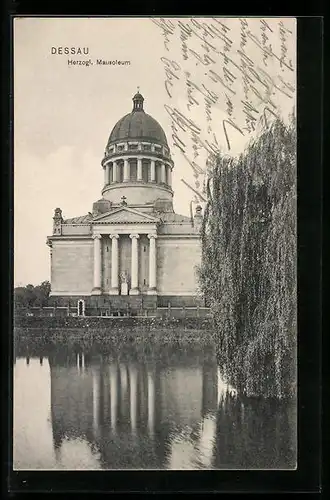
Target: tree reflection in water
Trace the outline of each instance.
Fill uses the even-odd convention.
[[[18,360],[24,355],[29,363],[35,359],[43,371],[47,363],[49,382],[52,439],[55,452],[55,468],[72,468],[73,459],[65,460],[64,456],[80,456],[78,468],[129,469],[200,469],[205,468],[228,469],[294,469],[296,459],[295,404],[259,399],[252,400],[238,396],[235,390],[223,381],[212,346],[202,349],[196,346],[179,349],[172,346],[164,347],[156,353],[135,348],[112,352],[82,351],[78,346],[74,349],[39,346],[27,352],[24,346],[18,346],[16,354]],[[28,365],[20,375],[29,378]],[[24,433],[24,429],[15,427],[14,434]],[[34,445],[41,448],[44,444],[40,442]],[[93,459],[87,458],[87,448]],[[21,384],[18,376],[14,384]],[[27,412],[26,419],[34,417]],[[16,411],[23,411],[18,406]]]

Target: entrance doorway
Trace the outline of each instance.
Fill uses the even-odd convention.
[[[78,300],[77,310],[78,312],[78,316],[85,316],[85,301],[83,300]]]

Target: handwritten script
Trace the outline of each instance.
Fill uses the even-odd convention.
[[[193,192],[195,202],[205,201],[205,193],[203,187],[208,162],[212,161],[218,153],[236,155],[242,152],[251,138],[259,134],[276,117],[281,116],[285,121],[295,108],[296,86],[295,54],[296,46],[296,21],[291,18],[276,19],[240,18],[151,18],[163,38],[164,54],[160,57],[164,68],[164,85],[167,99],[165,110],[170,120],[172,151],[180,155],[192,180],[181,180]]]

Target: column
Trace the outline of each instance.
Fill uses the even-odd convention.
[[[130,166],[129,161],[130,160],[126,159],[124,161],[124,182],[128,182],[130,179]]]
[[[118,259],[119,255],[118,250],[118,243],[119,235],[117,234],[110,234],[109,236],[112,241],[111,254],[111,288],[109,292],[110,295],[118,295],[119,291],[118,286]]]
[[[168,184],[171,188],[172,186],[172,169],[170,165],[168,165]]]
[[[152,182],[156,182],[156,175],[155,160],[151,160],[150,163],[150,181]]]
[[[104,183],[105,187],[107,185],[108,173],[107,169],[108,165],[107,164],[104,168]]]
[[[138,181],[142,181],[143,180],[142,173],[142,158],[137,158],[137,179]]]
[[[132,241],[131,252],[131,284],[130,295],[137,295],[139,294],[138,283],[138,268],[139,270],[138,261],[138,241],[139,235],[137,234],[131,234],[130,237]]]
[[[112,166],[113,164],[112,170],[113,168],[113,182],[118,182],[117,166],[117,162],[115,161],[113,161]]]
[[[93,236],[94,244],[94,286],[92,292],[93,295],[100,295],[101,293],[101,235],[95,235]]]
[[[157,235],[155,234],[149,234],[148,237],[150,241],[149,258],[149,289],[147,293],[150,295],[154,295],[157,294],[156,289],[157,285],[156,280],[157,273],[156,250],[156,241]]]
[[[161,183],[167,184],[166,183],[166,167],[165,163],[162,162],[161,165]]]

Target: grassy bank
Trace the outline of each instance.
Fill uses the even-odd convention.
[[[69,317],[19,317],[15,319],[14,324],[15,329],[53,329],[87,329],[94,328],[100,330],[119,330],[122,328],[131,328],[135,330],[146,330],[144,331],[156,330],[160,328],[173,330],[178,329],[194,329],[207,330],[212,329],[212,320],[209,318],[200,318],[196,317],[179,319],[173,318],[139,317]]]
[[[154,342],[161,344],[174,342],[197,343],[203,344],[212,341],[213,337],[212,322],[208,319],[199,318],[173,319],[162,320],[161,318],[78,318],[74,317],[60,318],[49,318],[27,317],[15,322],[14,333],[15,342],[21,340],[63,343],[67,344],[76,342],[89,344],[97,342],[113,343],[117,345]]]

